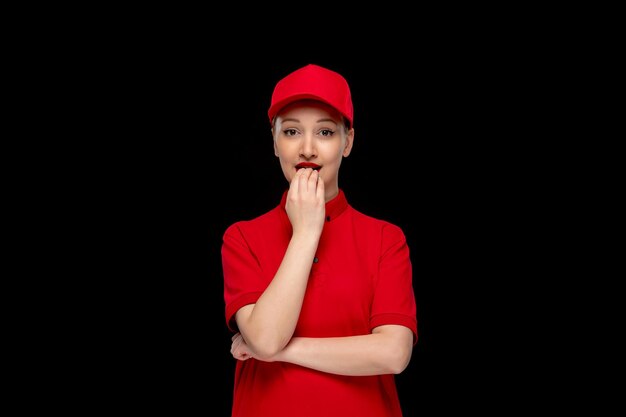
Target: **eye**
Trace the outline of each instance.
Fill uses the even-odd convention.
[[[295,136],[297,134],[297,130],[292,128],[288,128],[283,130],[283,134],[286,136]]]
[[[321,129],[319,133],[320,135],[326,137],[330,137],[334,135],[334,131],[330,129]]]

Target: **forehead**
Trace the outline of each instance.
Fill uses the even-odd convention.
[[[322,102],[314,100],[300,100],[290,104],[281,109],[278,115],[281,119],[299,119],[305,116],[311,116],[320,119],[331,119],[337,122],[341,122],[341,114],[333,107]]]

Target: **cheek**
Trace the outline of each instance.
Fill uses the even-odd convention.
[[[295,146],[288,146],[290,145],[283,142],[281,143],[275,143],[274,146],[274,151],[275,155],[282,159],[289,159],[293,157],[293,155],[294,151],[297,152],[297,149],[294,150],[294,147]]]

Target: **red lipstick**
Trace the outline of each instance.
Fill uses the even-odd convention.
[[[321,166],[314,163],[308,162],[302,162],[296,165],[296,170],[298,170],[302,168],[311,168],[315,170],[320,170]]]

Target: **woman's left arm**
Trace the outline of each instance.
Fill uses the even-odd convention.
[[[282,361],[325,372],[343,375],[358,376],[386,374],[399,374],[407,367],[412,354],[414,337],[413,333],[409,328],[399,325],[382,325],[373,329],[372,334],[355,336],[321,338],[293,337],[286,347],[268,361]],[[233,339],[231,352],[236,359],[246,360],[252,357],[243,340],[235,335]]]

